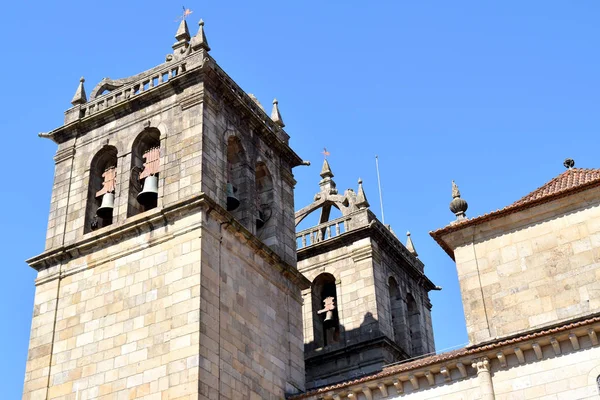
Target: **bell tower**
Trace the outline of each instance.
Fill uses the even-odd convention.
[[[401,243],[389,226],[384,226],[371,211],[362,183],[359,178],[357,192],[349,188],[342,195],[338,192],[329,163],[325,158],[321,172],[320,189],[311,204],[295,212],[296,226],[312,212],[320,212],[319,224],[296,233],[298,252],[298,268],[312,285],[303,291],[304,340],[307,389],[338,382],[380,370],[384,365],[434,352],[434,345],[428,292],[438,288],[424,275],[424,265],[419,259],[409,234],[405,245]],[[332,206],[340,210],[342,217],[330,219]]]
[[[82,78],[63,126],[40,135],[58,144],[45,252],[27,261],[38,273],[23,399],[220,399],[243,398],[277,399],[304,390],[304,365],[302,341],[301,291],[310,285],[296,267],[292,168],[303,162],[291,148],[276,100],[270,116],[220,68],[211,55],[202,20],[193,38],[184,18],[178,28],[172,51],[160,65],[126,79],[104,79],[87,95]]]

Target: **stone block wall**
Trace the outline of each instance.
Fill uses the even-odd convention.
[[[46,250],[72,244],[79,240],[97,235],[98,231],[86,233],[90,229],[85,229],[88,192],[92,161],[95,155],[108,145],[117,150],[117,172],[113,218],[113,224],[122,224],[126,219],[129,200],[129,186],[137,177],[132,177],[132,173],[140,173],[132,170],[132,147],[135,140],[147,128],[159,129],[160,137],[161,157],[158,190],[158,207],[166,207],[184,199],[200,194],[201,184],[202,103],[183,109],[180,103],[201,89],[197,85],[188,88],[178,95],[174,94],[120,118],[96,127],[90,126],[89,131],[82,135],[59,144],[56,157],[55,179],[53,187],[46,243]]]
[[[212,86],[205,85],[206,92],[203,113],[203,164],[202,191],[225,205],[226,197],[226,185],[228,180],[227,149],[228,140],[235,139],[244,151],[238,156],[242,159],[236,185],[238,190],[236,194],[240,200],[240,207],[231,213],[251,232],[255,234],[291,265],[296,265],[296,256],[293,189],[295,184],[292,173],[292,168],[288,161],[275,150],[273,145],[265,141],[265,135],[260,133],[264,126],[245,120],[232,103],[223,100]],[[256,168],[258,163],[263,163],[269,172],[273,186],[270,196],[270,204],[263,209],[265,216],[265,225],[259,229],[256,224],[259,208],[263,208],[257,199]]]
[[[201,242],[197,231],[188,232],[188,227],[199,224],[201,213],[179,221],[169,227],[154,230],[109,247],[99,248],[96,252],[41,271],[38,276],[23,399],[106,399],[159,398],[165,395],[171,398],[196,398],[199,375],[199,347]],[[169,230],[175,237],[168,241],[160,240]]]
[[[456,247],[455,255],[470,343],[476,344],[498,337],[502,337],[600,311],[600,223],[600,189],[595,188],[452,233],[444,239]]]
[[[229,231],[227,225],[209,219],[202,234],[202,278],[200,332],[201,354],[200,399],[281,399],[288,393],[296,393],[304,388],[304,358],[302,337],[301,298],[299,289],[250,246],[242,233]]]
[[[413,357],[434,352],[435,348],[431,315],[431,303],[426,289],[422,286],[420,281],[411,276],[408,272],[409,266],[383,249],[374,241],[375,254],[374,261],[374,274],[380,329],[387,336],[394,339],[399,347],[403,350],[408,357]],[[417,315],[409,316],[408,294],[414,298]],[[391,295],[393,289],[390,288],[390,278],[393,278],[398,289],[398,298],[393,299]],[[394,306],[400,309],[394,314],[397,319],[392,320]],[[398,302],[395,306],[394,301]]]

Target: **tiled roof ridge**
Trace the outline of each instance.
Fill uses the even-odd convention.
[[[537,199],[567,190],[575,188],[581,184],[585,184],[600,178],[600,169],[571,168],[565,171],[552,179],[546,183],[510,205],[509,207],[528,203]],[[550,193],[544,193],[545,191],[554,189],[554,185],[560,184],[563,179],[576,175],[579,175],[589,173],[594,173],[599,175],[590,179],[590,180],[563,188],[559,188]]]
[[[431,232],[429,233],[454,260],[453,252],[439,236],[467,227],[491,220],[560,198],[569,194],[576,193],[584,190],[595,185],[600,184],[600,169],[572,168],[560,174],[546,183],[510,205],[503,208],[492,211],[482,215],[449,225]]]
[[[391,366],[378,373],[316,389],[289,397],[289,399],[300,399],[326,392],[343,388],[386,377],[399,373],[454,359],[465,356],[472,355],[505,346],[557,333],[599,322],[600,322],[600,314],[593,317],[568,323],[551,328],[535,331],[499,341],[473,347],[468,347],[434,355],[429,356],[410,362]]]

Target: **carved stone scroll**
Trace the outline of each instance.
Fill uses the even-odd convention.
[[[100,197],[106,193],[115,192],[116,171],[116,167],[112,166],[105,170],[106,171],[102,174],[103,180],[103,187],[97,192],[95,196]]]
[[[143,154],[143,158],[145,159],[143,171],[140,174],[139,179],[141,180],[149,176],[154,175],[158,173],[160,168],[160,147],[156,147],[150,149]]]

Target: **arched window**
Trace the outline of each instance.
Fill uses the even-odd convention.
[[[406,350],[406,345],[405,330],[406,322],[404,314],[404,308],[403,303],[397,282],[394,277],[390,277],[388,281],[389,290],[390,308],[391,319],[394,337],[393,338],[395,342]]]
[[[600,393],[600,374],[596,379],[596,383],[599,391]]]
[[[257,229],[261,229],[268,221],[271,218],[273,211],[272,207],[274,198],[273,187],[273,181],[269,171],[264,162],[258,162],[255,169],[256,197],[256,208],[257,212],[256,219],[256,225]]]
[[[114,197],[116,180],[117,150],[114,146],[106,146],[93,157],[90,167],[87,201],[84,228],[84,233],[113,224],[113,219]]]
[[[238,209],[242,203],[241,199],[246,199],[247,197],[244,175],[245,159],[245,152],[240,140],[240,139],[235,136],[230,136],[227,141],[227,158],[226,173],[227,185],[226,189],[227,195],[227,202],[226,206],[228,211],[238,210],[238,212],[247,209],[247,201],[243,209]]]
[[[412,294],[408,293],[407,296],[408,325],[409,329],[410,347],[411,345],[410,354],[412,356],[419,355],[423,353],[422,337],[422,329],[420,319],[420,314],[418,306]]]
[[[340,341],[340,328],[338,312],[338,307],[335,277],[328,273],[322,273],[315,278],[311,286],[313,315],[313,323],[315,347],[323,347]]]
[[[127,216],[133,216],[156,207],[158,199],[158,188],[160,165],[160,132],[154,128],[149,128],[140,133],[133,143],[131,155],[131,172],[130,177]]]

